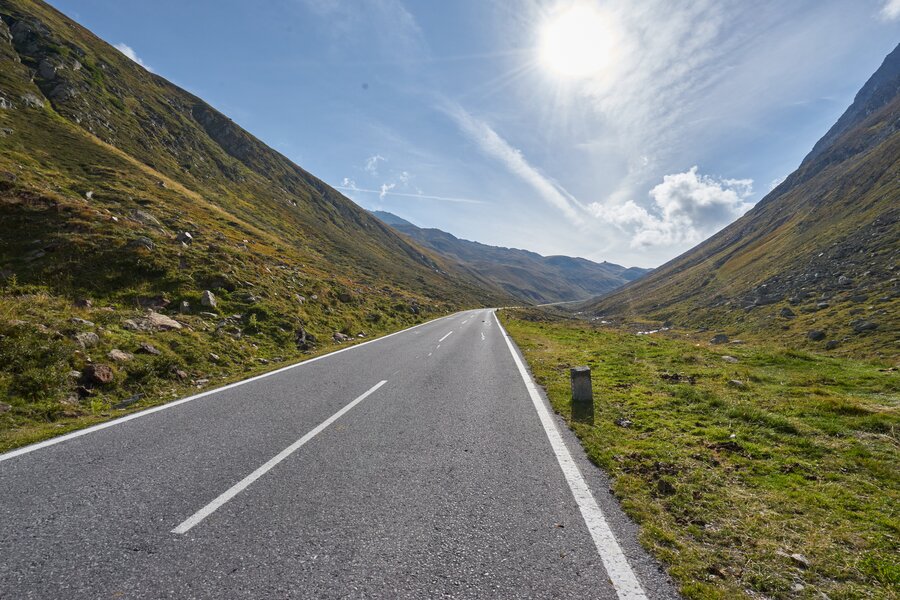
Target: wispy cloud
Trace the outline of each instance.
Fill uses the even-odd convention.
[[[530,186],[549,204],[563,213],[567,218],[576,223],[582,223],[582,215],[578,209],[581,204],[561,186],[543,174],[528,161],[520,150],[513,147],[504,139],[487,123],[474,117],[457,103],[444,102],[438,107],[452,118],[462,132],[476,144],[481,152],[504,165],[508,171]]]
[[[900,0],[885,0],[880,12],[880,15],[883,20],[893,20],[900,19]]]
[[[381,189],[369,189],[357,187],[353,180],[344,178],[342,185],[333,186],[335,189],[363,193],[378,194],[380,199],[384,199],[385,196],[392,196],[457,203],[474,204],[485,204],[480,200],[465,198],[440,196],[417,193],[393,192],[393,184],[382,184]]]
[[[384,161],[386,160],[382,155],[376,154],[367,158],[364,165],[364,169],[368,172],[373,175],[378,175],[378,165],[379,161]]]
[[[153,69],[149,65],[145,64],[141,58],[137,54],[133,48],[124,43],[118,43],[113,46],[131,60],[141,66],[148,71],[153,72]]]

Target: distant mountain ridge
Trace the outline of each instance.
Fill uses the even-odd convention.
[[[586,259],[563,256],[545,256],[526,250],[498,247],[461,239],[439,229],[421,228],[389,212],[373,211],[374,216],[419,244],[454,262],[460,268],[487,285],[497,286],[512,296],[526,302],[538,304],[574,301],[597,297],[644,275],[651,270],[635,267],[628,268],[608,262],[598,263]]]
[[[712,327],[744,335],[754,332],[813,347],[896,354],[900,317],[900,284],[897,277],[900,258],[900,45],[896,46],[856,96],[853,103],[809,153],[797,170],[740,219],[694,248],[662,266],[643,279],[585,307],[594,314],[648,317],[684,325]]]

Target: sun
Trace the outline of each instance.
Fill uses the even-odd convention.
[[[613,32],[608,19],[598,9],[586,4],[576,4],[548,18],[541,28],[539,46],[539,59],[542,66],[555,74],[568,78],[586,78],[601,71],[610,64],[614,48]]]

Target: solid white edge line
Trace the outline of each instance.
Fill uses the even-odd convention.
[[[534,382],[514,346],[512,341],[495,312],[494,316],[520,373],[559,464],[597,549],[610,580],[620,600],[647,600],[647,597],[607,522],[601,509],[564,442],[548,409],[541,397]]]
[[[447,338],[454,332],[452,331],[451,331],[438,340],[439,343],[444,341]]]
[[[171,532],[177,534],[184,534],[218,509],[316,436],[330,425],[388,382],[384,379],[346,405],[306,434],[255,470],[191,516],[176,527]]]
[[[454,313],[361,343],[350,346],[319,356],[304,360],[284,367],[184,398],[153,407],[53,438],[32,444],[0,454],[0,462],[73,439],[135,419],[178,406],[185,403],[224,391],[299,367],[351,350],[386,339],[441,320],[454,317],[460,313]]]

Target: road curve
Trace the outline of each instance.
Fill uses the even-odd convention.
[[[579,445],[534,386],[491,309],[461,312],[378,340],[73,437],[0,456],[0,598],[596,598],[612,600],[678,598],[672,584],[636,541],[636,527],[620,513],[603,474],[588,462]]]

